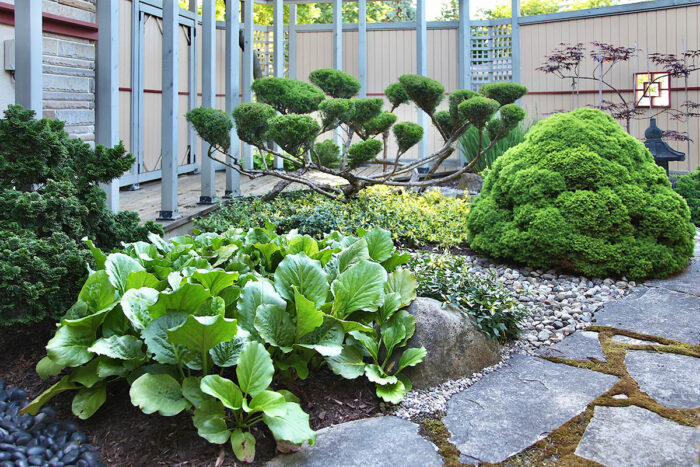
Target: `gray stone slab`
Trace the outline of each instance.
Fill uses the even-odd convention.
[[[434,445],[418,434],[419,426],[411,422],[390,416],[348,422],[319,430],[316,444],[312,447],[305,446],[297,453],[277,456],[265,465],[274,467],[303,466],[331,467],[335,466],[350,467],[381,466],[391,467],[398,466],[416,467],[429,466],[442,467],[443,461]]]
[[[673,339],[695,345],[700,342],[700,298],[689,295],[660,288],[651,288],[640,290],[622,300],[606,302],[603,310],[595,315],[595,324],[627,330],[640,333]]]
[[[662,405],[672,408],[682,408],[687,409],[700,407],[700,358],[668,353],[639,351],[628,351],[625,359],[625,363],[630,374],[638,383],[641,390],[648,394]]]
[[[570,335],[557,344],[551,346],[537,351],[539,355],[570,359],[583,360],[596,359],[602,361],[606,360],[598,338],[598,333],[587,331],[579,331]]]
[[[611,340],[617,342],[632,345],[659,345],[658,342],[646,340],[642,340],[626,336],[621,334],[612,336]]]
[[[623,407],[611,407],[597,406],[594,410],[594,415],[585,432],[575,452],[577,456],[594,461],[609,467],[620,467],[695,466],[698,461],[698,452],[696,448],[700,442],[700,431],[693,427],[683,426],[647,410],[635,406]]]
[[[448,404],[447,414],[443,421],[451,434],[451,440],[461,452],[461,461],[467,463],[500,462],[537,442],[578,414],[584,411],[587,404],[606,391],[619,380],[614,376],[554,363],[537,357],[516,355],[502,369],[489,374],[469,388],[455,395]]]
[[[663,280],[655,280],[647,282],[647,285],[654,287],[662,287],[668,289],[700,296],[700,259],[692,259],[689,266],[681,273],[671,278]]]

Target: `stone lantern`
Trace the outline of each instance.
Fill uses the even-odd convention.
[[[662,139],[663,132],[656,124],[656,118],[650,118],[650,124],[649,128],[645,130],[645,137],[646,139],[644,143],[651,153],[657,165],[658,165],[665,169],[668,177],[669,174],[669,161],[685,161],[685,153],[680,152],[673,149],[665,142]]]

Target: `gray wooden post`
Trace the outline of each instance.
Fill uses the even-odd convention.
[[[416,21],[417,45],[417,74],[427,77],[427,31],[426,8],[425,9],[426,0],[417,0]],[[418,146],[418,158],[426,157],[429,152],[428,116],[425,112],[418,110],[418,124],[423,127],[424,135]]]
[[[343,49],[342,44],[342,28],[343,24],[342,11],[343,0],[334,0],[333,3],[333,67],[338,70],[342,70]]]
[[[179,10],[178,3],[173,0],[163,2],[162,12],[163,16],[162,67],[162,98],[161,153],[161,209],[158,213],[158,220],[170,221],[180,217],[178,209],[178,129],[179,52]]]
[[[343,24],[342,11],[343,0],[333,0],[333,67],[338,70],[342,70],[343,66],[343,52],[342,29]],[[334,135],[334,142],[342,148],[343,146],[343,141],[340,128],[336,128]]]
[[[130,152],[134,155],[135,160],[132,166],[131,173],[133,175],[140,173],[143,161],[143,101],[144,63],[144,46],[143,42],[144,26],[144,22],[139,0],[132,0],[131,15],[131,81],[130,144],[131,142]],[[139,183],[133,183],[130,189],[139,189]]]
[[[226,112],[232,119],[232,112],[239,102],[240,82],[240,47],[239,42],[240,20],[240,0],[226,0],[226,73],[225,78]],[[240,196],[240,174],[230,167],[226,167],[226,186],[225,197],[231,197]],[[229,151],[232,157],[227,158],[227,162],[231,164],[240,157],[240,143],[235,127],[230,132],[230,147]]]
[[[203,0],[202,9],[202,107],[216,108],[216,0]],[[199,204],[207,205],[214,204],[216,200],[214,161],[207,155],[210,149],[210,145],[202,139],[201,154],[201,190]]]
[[[358,5],[358,28],[359,32],[358,37],[358,78],[362,86],[360,92],[360,97],[364,99],[367,95],[367,0],[359,0]]]
[[[98,32],[96,70],[96,143],[109,148],[119,143],[119,3],[108,0],[98,0],[97,7]],[[119,178],[105,184],[100,184],[106,193],[106,206],[114,212],[119,212]]]
[[[520,0],[512,0],[511,40],[512,44],[512,57],[511,61],[512,71],[512,81],[520,84],[521,78],[520,51],[520,28],[519,19],[521,15],[521,4]]]
[[[273,47],[273,54],[274,76],[279,78],[284,77],[284,69],[285,65],[284,54],[284,39],[283,6],[283,0],[274,0],[273,11],[273,38],[274,42]],[[275,156],[274,161],[274,168],[278,170],[283,170],[284,166],[283,159]],[[280,150],[279,146],[275,145],[275,150],[279,151]]]
[[[288,50],[288,74],[289,78],[296,79],[297,77],[297,34],[296,30],[297,20],[297,8],[296,4],[289,4],[289,27]]]
[[[242,94],[243,102],[253,102],[252,86],[254,75],[253,61],[254,47],[254,4],[253,0],[245,0],[244,5],[244,46],[243,63]],[[242,143],[242,151],[243,166],[247,169],[253,169],[253,162],[252,147],[246,143]]]
[[[22,0],[15,3],[15,58],[16,62],[15,81],[15,103],[34,111],[37,118],[43,118],[43,68],[42,64],[43,44],[42,19],[42,0]]]
[[[199,60],[198,33],[198,22],[197,18],[199,13],[197,0],[190,0],[189,5],[189,10],[194,13],[195,18],[190,37],[190,45],[188,49],[188,109],[193,109],[198,107],[198,64]],[[198,141],[198,137],[193,125],[188,122],[188,143],[190,154],[190,163],[200,163],[199,156],[199,151],[197,145]]]
[[[459,18],[458,41],[458,62],[459,84],[460,89],[466,89],[471,90],[472,86],[470,64],[471,66],[471,32],[470,19],[469,0],[459,0]],[[460,146],[459,155],[460,166],[466,163],[466,158]]]

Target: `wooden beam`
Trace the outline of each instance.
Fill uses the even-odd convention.
[[[158,219],[166,221],[176,219],[180,217],[178,209],[178,116],[179,108],[178,104],[179,74],[179,10],[178,3],[174,1],[164,1],[162,12],[163,35],[162,46],[162,105],[161,116],[162,120],[161,131],[161,209],[158,214]]]
[[[96,71],[96,103],[95,107],[96,121],[96,143],[110,148],[119,143],[119,3],[108,0],[97,0],[97,16],[99,28],[99,37],[97,42]],[[107,194],[106,201],[107,207],[114,212],[119,212],[119,178],[105,184],[100,184]]]
[[[203,0],[202,9],[202,106],[208,108],[216,108],[216,0]],[[201,154],[201,190],[199,204],[214,204],[216,200],[214,161],[207,155],[211,145],[202,139]]]

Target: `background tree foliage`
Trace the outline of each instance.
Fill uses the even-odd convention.
[[[367,22],[394,22],[415,20],[416,15],[415,8],[410,0],[393,0],[387,1],[367,2]],[[333,9],[331,4],[326,3],[297,4],[297,24],[321,24],[333,23]],[[254,19],[256,24],[265,25],[271,25],[273,18],[273,5],[263,5],[255,4],[254,9]],[[356,3],[343,3],[343,22],[349,23],[358,22],[358,7]],[[217,0],[217,20],[225,20],[225,0]],[[284,23],[289,23],[289,5],[284,5]],[[181,8],[188,8],[190,0],[178,0]]]
[[[579,0],[567,5],[562,5],[562,0],[524,0],[521,5],[522,16],[530,16],[542,14],[555,13],[561,11],[569,11],[592,8],[596,8],[618,4],[619,0]],[[511,1],[498,2],[493,8],[479,10],[477,17],[481,19],[490,19],[511,18]],[[441,14],[438,20],[446,21],[459,20],[458,0],[445,0],[441,8]]]

